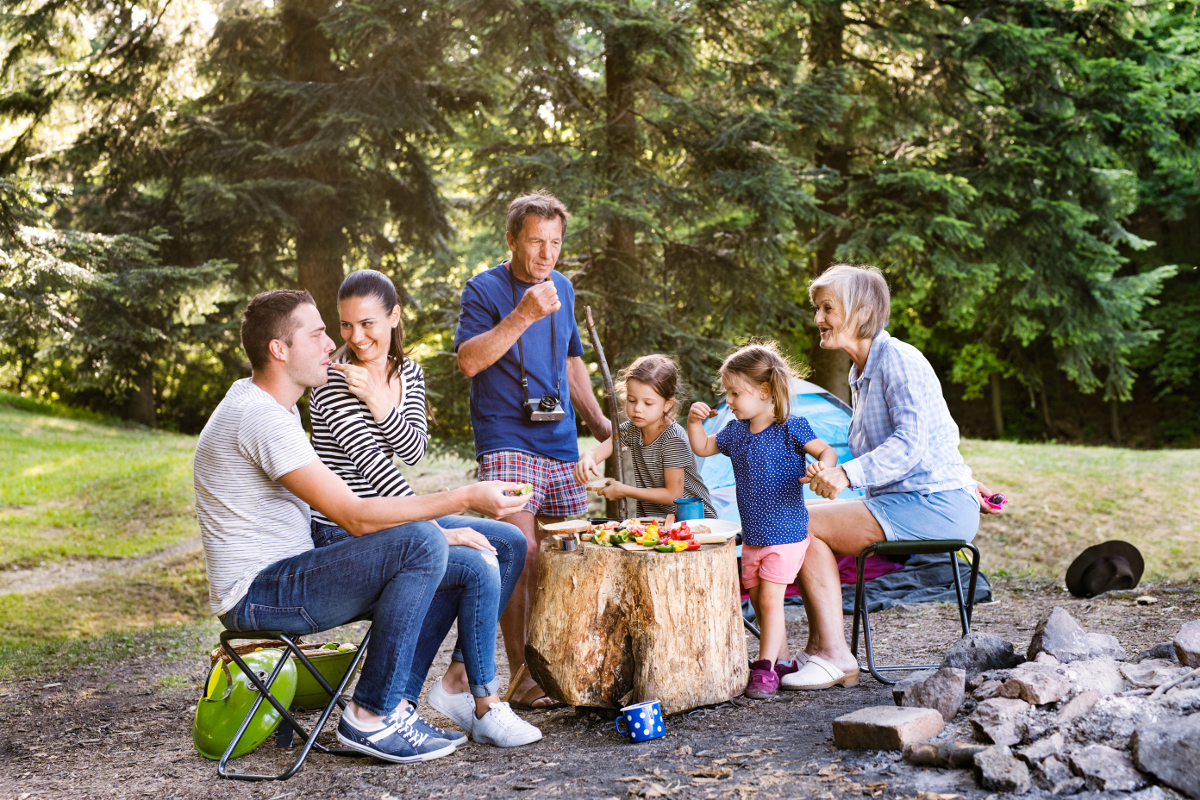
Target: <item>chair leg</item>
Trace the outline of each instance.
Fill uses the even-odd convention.
[[[969,634],[970,630],[969,621],[964,601],[962,585],[959,569],[957,551],[949,554],[951,568],[953,575],[954,586],[956,594],[961,625],[964,637]]]
[[[761,634],[759,628],[748,620],[743,616],[744,627],[757,638],[761,639]]]
[[[967,546],[972,552],[973,556],[968,588],[968,595],[966,599],[966,614],[968,625],[972,621],[972,617],[975,593],[980,568],[981,556],[979,549],[973,544],[969,543]]]
[[[276,637],[285,643],[288,651],[280,660],[265,684],[249,668],[228,643],[234,636],[226,637],[227,632],[222,634],[222,646],[260,693],[218,764],[218,774],[220,778],[248,781],[286,780],[298,773],[312,750],[334,755],[364,757],[363,753],[355,750],[325,747],[316,741],[332,713],[334,706],[345,706],[342,695],[364,657],[371,633],[368,629],[354,658],[335,690],[324,678],[288,635],[279,632]],[[290,767],[278,775],[265,775],[246,773],[231,773],[227,771],[228,759],[265,698],[283,717],[282,725],[288,725],[305,739],[302,749]],[[291,713],[270,693],[269,688],[283,668],[289,655],[294,655],[312,674],[323,688],[331,694],[331,698],[310,734],[299,724]]]
[[[851,653],[857,660],[858,650],[859,628],[860,616],[865,604],[865,586],[864,575],[865,555],[860,555],[856,560],[856,579],[852,626]]]

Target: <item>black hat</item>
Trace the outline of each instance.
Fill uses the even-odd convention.
[[[1092,597],[1107,591],[1131,589],[1137,585],[1144,571],[1144,560],[1137,548],[1124,541],[1112,540],[1086,549],[1073,561],[1066,573],[1066,584],[1069,592],[1076,597]]]

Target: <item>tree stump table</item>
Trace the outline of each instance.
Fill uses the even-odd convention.
[[[562,551],[555,537],[547,537],[541,544],[535,595],[525,653],[528,669],[547,695],[570,705],[615,708],[646,700],[659,700],[665,715],[728,700],[743,693],[748,677],[747,652],[741,610],[734,540],[688,552],[633,551],[584,543],[575,551]]]

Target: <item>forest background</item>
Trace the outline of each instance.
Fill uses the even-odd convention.
[[[677,353],[697,398],[711,398],[716,368],[729,347],[752,336],[772,337],[812,369],[813,380],[846,398],[848,361],[817,349],[805,285],[816,274],[841,260],[881,266],[893,291],[892,333],[922,349],[935,366],[964,434],[1144,446],[1196,446],[1200,441],[1200,24],[1193,2],[1020,0],[927,2],[568,0],[9,0],[0,20],[0,386],[186,433],[199,430],[232,381],[250,374],[236,337],[239,313],[256,291],[299,286],[311,290],[336,340],[336,288],[349,270],[371,267],[393,276],[402,298],[407,343],[427,374],[438,443],[469,451],[468,385],[450,352],[462,286],[472,274],[505,258],[504,213],[512,198],[540,187],[555,192],[574,213],[559,267],[577,284],[578,306],[593,306],[604,348],[615,369],[647,351]]]

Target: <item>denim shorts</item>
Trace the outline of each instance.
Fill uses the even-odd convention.
[[[970,542],[977,532],[980,516],[980,507],[973,487],[931,493],[927,495],[916,492],[900,492],[880,494],[863,500],[883,530],[887,541],[901,541],[958,539]]]

